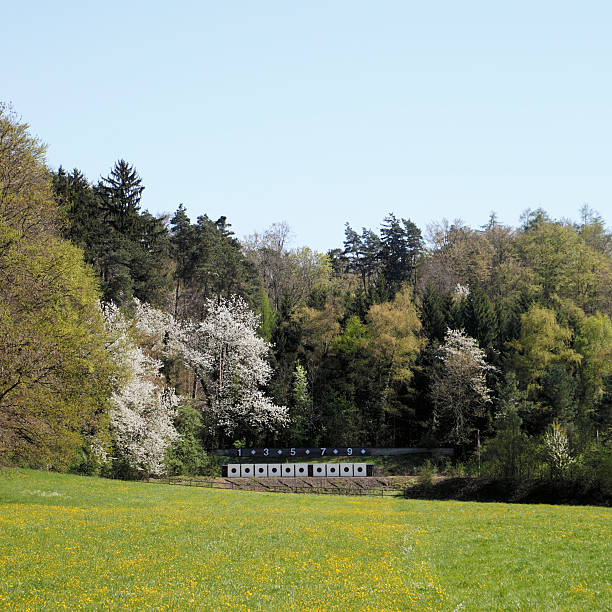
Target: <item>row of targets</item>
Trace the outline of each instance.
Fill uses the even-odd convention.
[[[363,477],[372,475],[373,465],[364,463],[317,463],[313,464],[297,463],[287,463],[285,464],[229,464],[222,467],[222,476],[227,477],[258,477],[262,478],[281,477]]]

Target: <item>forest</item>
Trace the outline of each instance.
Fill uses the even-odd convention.
[[[152,215],[142,205],[145,188],[134,161],[111,160],[101,179],[92,181],[77,169],[48,168],[44,146],[8,105],[0,108],[0,464],[132,478],[158,474],[206,474],[215,468],[209,450],[229,446],[453,446],[456,450],[454,469],[471,473],[478,453],[484,473],[501,478],[570,478],[612,484],[612,235],[603,217],[586,205],[577,211],[578,220],[558,219],[543,209],[525,210],[519,227],[504,226],[493,212],[478,229],[444,219],[419,229],[409,218],[409,209],[398,214],[381,209],[380,227],[355,229],[346,223],[343,243],[323,254],[291,243],[291,229],[284,221],[239,240],[228,218],[190,217],[187,202],[166,215]]]

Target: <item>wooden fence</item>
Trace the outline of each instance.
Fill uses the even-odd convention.
[[[386,486],[364,486],[356,482],[349,486],[344,483],[335,484],[327,482],[323,484],[315,483],[305,480],[293,482],[279,482],[269,483],[256,479],[241,480],[229,479],[222,479],[206,480],[194,478],[161,478],[157,479],[150,479],[149,482],[176,485],[223,489],[280,493],[314,494],[319,495],[371,496],[383,497],[388,496],[402,496],[404,491]]]

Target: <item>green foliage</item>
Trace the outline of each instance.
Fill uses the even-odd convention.
[[[522,429],[522,420],[520,414],[531,411],[531,404],[527,399],[527,394],[519,389],[516,378],[513,373],[509,373],[498,388],[497,415],[494,422],[495,435],[484,444],[482,452],[482,473],[497,478],[505,478],[520,479],[536,477],[539,460],[539,449],[536,441],[529,437]]]
[[[361,280],[361,287],[363,294],[369,298],[375,292],[378,279],[380,272],[380,257],[381,243],[380,239],[376,233],[363,227],[362,235],[357,234],[347,222],[345,230],[344,256],[348,264],[348,269],[358,274]]]
[[[3,302],[0,330],[1,343],[4,348],[0,361],[0,420],[3,424],[5,449],[8,459],[29,465],[51,466],[65,470],[72,454],[68,449],[80,446],[85,435],[93,435],[101,425],[114,371],[110,357],[105,350],[105,334],[97,302],[96,287],[90,272],[83,266],[81,252],[57,238],[47,237],[43,243],[32,241],[15,244],[2,259]]]
[[[418,485],[426,487],[432,485],[434,478],[437,473],[437,468],[435,464],[428,458],[418,469],[418,474],[417,481]]]
[[[429,283],[425,292],[421,300],[420,309],[420,317],[424,333],[427,338],[435,341],[442,342],[447,330],[451,325],[450,314],[448,311],[448,302],[445,301],[442,295],[432,283]]]
[[[577,381],[568,367],[564,364],[553,364],[543,372],[540,378],[540,386],[538,397],[542,405],[553,417],[567,423],[576,419],[577,405],[576,397],[577,393]]]
[[[346,355],[353,355],[363,348],[367,335],[367,327],[358,316],[354,315],[348,319],[344,330],[337,340],[335,346],[338,351]]]
[[[122,159],[116,162],[109,175],[100,182],[97,189],[101,198],[104,217],[117,232],[132,237],[137,237],[138,233],[140,202],[144,188],[141,180],[133,166]]]
[[[605,392],[605,381],[612,376],[612,323],[608,315],[598,313],[594,315],[587,317],[582,321],[576,342],[576,349],[582,356],[582,367],[580,371],[582,389],[583,405],[587,411],[592,412],[603,397]]]
[[[292,401],[290,405],[290,416],[291,420],[290,435],[293,444],[309,444],[309,438],[312,431],[312,400],[308,386],[307,370],[297,361],[293,375]]]
[[[549,303],[555,296],[572,299],[575,304],[587,312],[593,312],[608,305],[612,275],[608,261],[604,255],[588,246],[574,227],[551,221],[543,215],[536,215],[527,224],[524,231],[517,239],[515,244],[518,257],[523,264],[533,271],[535,281],[540,289],[543,300]]]
[[[58,236],[59,214],[51,194],[50,183],[44,167],[43,148],[27,134],[27,128],[0,110],[0,222],[0,374],[0,462],[65,470],[69,467],[76,450],[84,446],[101,447],[104,443],[107,403],[117,371],[105,347],[106,336],[98,303],[97,287],[91,272],[83,263],[82,252]]]
[[[484,467],[489,473],[521,477],[542,471],[545,430],[557,419],[565,428],[575,461],[569,472],[581,474],[596,431],[606,431],[612,422],[612,235],[599,215],[585,206],[578,222],[556,221],[541,209],[526,212],[518,229],[500,225],[494,213],[480,230],[471,229],[458,220],[433,223],[427,229],[427,250],[417,225],[388,213],[377,231],[346,225],[344,245],[323,255],[307,247],[289,248],[290,228],[281,222],[238,242],[225,215],[215,221],[204,214],[192,223],[182,203],[172,216],[158,218],[141,209],[144,186],[134,166],[120,159],[95,187],[78,170],[49,172],[45,166],[44,147],[6,106],[0,105],[0,450],[3,460],[94,473],[104,468],[106,405],[115,373],[109,364],[97,305],[98,289],[85,260],[97,278],[102,297],[126,305],[133,296],[172,312],[179,319],[202,320],[210,297],[241,295],[260,316],[259,335],[271,343],[270,362],[274,371],[267,390],[276,402],[293,410],[294,424],[271,441],[261,433],[243,431],[238,434],[253,443],[336,443],[404,446],[452,440],[466,457],[474,451],[476,427],[482,435]],[[170,453],[175,472],[193,473],[205,470],[200,440],[217,443],[206,424],[191,424]],[[164,353],[163,374],[179,392],[199,402],[206,399],[202,380],[176,358]],[[477,377],[463,350],[443,361],[438,351],[450,329],[474,339],[486,368]],[[490,394],[499,378],[505,382]]]
[[[299,410],[304,411],[308,409],[311,401],[308,389],[307,374],[305,369],[298,361],[294,374],[294,379],[293,398],[295,407]]]
[[[573,479],[578,482],[584,487],[595,486],[599,488],[603,494],[608,496],[612,495],[612,444],[609,436],[602,436],[600,441],[591,441],[576,459],[576,464],[573,468]]]
[[[183,206],[181,205],[171,220],[170,239],[175,264],[174,277],[174,312],[177,317],[201,318],[203,314],[203,304],[212,296],[219,295],[228,299],[233,295],[239,295],[246,298],[261,297],[258,293],[256,277],[257,273],[252,263],[247,260],[243,253],[239,241],[234,238],[225,216],[214,222],[206,215],[199,216],[195,224],[191,223]]]
[[[276,322],[276,314],[272,308],[267,294],[263,288],[260,289],[260,303],[259,308],[260,324],[258,330],[258,334],[267,342],[271,342],[272,336]]]
[[[540,378],[549,366],[559,364],[569,366],[581,362],[581,355],[571,348],[572,333],[570,329],[561,326],[557,321],[555,314],[552,310],[534,304],[528,311],[521,316],[521,330],[519,339],[511,343],[511,347],[515,350],[514,361],[514,368],[522,383],[530,389],[539,389]]]
[[[404,219],[400,221],[391,212],[383,221],[381,229],[381,247],[379,257],[382,263],[382,270],[386,285],[393,294],[405,284],[415,285],[417,264],[423,249],[423,242],[421,233],[417,226],[409,220]]]
[[[166,450],[166,464],[169,475],[186,475],[190,476],[201,475],[209,475],[211,470],[209,459],[202,445],[203,425],[201,411],[189,403],[183,403],[178,406],[175,426],[181,437]]]
[[[462,312],[463,325],[468,335],[477,339],[481,348],[486,349],[490,348],[497,336],[497,317],[492,302],[479,283],[475,283],[470,289],[470,293],[464,301]]]
[[[394,427],[395,417],[401,414],[402,396],[413,377],[415,363],[423,344],[423,339],[419,337],[421,326],[413,299],[412,291],[407,287],[396,293],[392,301],[374,305],[369,309],[367,319],[367,339],[366,346],[370,364],[370,376],[375,380],[370,392],[374,392],[372,399],[379,405],[370,413],[371,425],[376,433],[376,439],[382,440],[391,438],[389,431]]]
[[[63,234],[74,243],[83,249],[86,261],[92,265],[98,274],[104,299],[120,303],[128,302],[133,297],[158,305],[164,303],[169,286],[169,236],[163,220],[156,218],[146,211],[140,212],[140,202],[144,188],[134,167],[120,159],[112,169],[110,174],[94,188],[76,168],[70,176],[61,168],[52,176],[55,198],[66,217],[67,226]]]

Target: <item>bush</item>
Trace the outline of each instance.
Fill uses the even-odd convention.
[[[593,443],[587,447],[577,460],[573,476],[575,481],[579,481],[586,486],[591,486],[598,487],[604,495],[612,496],[612,447],[607,444],[599,444]]]
[[[99,476],[102,471],[102,464],[99,458],[94,455],[88,447],[84,446],[79,448],[75,452],[74,458],[69,468],[68,472],[75,474],[91,476]]]
[[[166,467],[170,475],[184,475],[188,476],[203,475],[209,475],[209,459],[202,445],[202,419],[200,411],[190,404],[182,404],[177,409],[176,428],[181,437],[171,445],[166,452]]]
[[[468,471],[466,466],[463,462],[458,462],[454,465],[449,462],[446,469],[447,474],[451,477],[456,478],[464,477],[468,475]]]
[[[418,470],[417,484],[421,486],[427,487],[432,485],[434,476],[437,474],[437,468],[435,464],[428,458]]]

